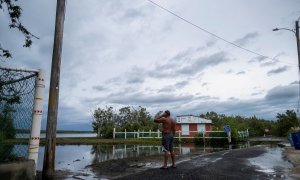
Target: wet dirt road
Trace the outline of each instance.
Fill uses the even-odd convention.
[[[228,179],[232,180],[235,179],[244,179],[242,180],[251,179],[290,179],[284,171],[282,167],[277,167],[274,173],[268,173],[263,171],[256,165],[250,163],[249,159],[261,156],[268,152],[267,148],[263,146],[257,146],[259,147],[254,147],[242,149],[238,149],[214,153],[206,155],[199,156],[187,161],[178,164],[176,169],[170,168],[166,170],[156,168],[147,170],[136,174],[134,174],[119,178],[120,179],[126,179],[130,180],[135,179],[140,179],[147,180],[145,179],[158,180],[169,179],[173,180],[180,179]]]

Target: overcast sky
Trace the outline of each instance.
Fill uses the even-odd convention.
[[[95,108],[99,107],[112,106],[116,109],[125,106],[144,106],[152,115],[161,110],[169,109],[173,115],[193,114],[197,115],[211,111],[228,115],[255,116],[275,121],[277,113],[283,113],[288,109],[297,109],[299,87],[298,82],[297,55],[295,35],[288,31],[272,32],[275,27],[295,29],[295,22],[300,16],[300,0],[253,0],[249,1],[239,0],[152,0],[156,3],[192,23],[190,24],[147,0],[68,0],[66,9],[61,72],[58,129],[91,129],[92,113]],[[41,38],[34,41],[31,48],[22,48],[23,38],[19,32],[8,29],[8,17],[6,12],[0,12],[0,38],[2,46],[11,50],[13,58],[7,61],[0,61],[1,66],[45,69],[47,83],[46,87],[44,109],[47,110],[56,8],[56,1],[50,0],[36,1],[32,0],[18,1],[23,8],[22,23],[34,34]],[[254,53],[236,47],[200,29],[205,30]],[[45,126],[47,113],[43,114],[43,130]]]

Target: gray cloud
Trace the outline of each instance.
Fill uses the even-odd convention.
[[[178,82],[173,85],[169,85],[164,87],[160,89],[159,89],[158,93],[160,93],[169,92],[167,93],[173,92],[177,90],[179,90],[184,87],[188,85],[190,83],[187,81],[182,81]]]
[[[293,81],[295,82],[291,82],[290,85],[294,85],[297,84],[298,86],[299,82],[300,81]]]
[[[102,86],[98,85],[99,86],[93,86],[92,88],[97,91],[103,91],[107,89],[108,88],[106,88]]]
[[[257,56],[248,61],[250,63],[260,62],[258,63],[263,62],[267,60],[267,57],[265,56]]]
[[[251,93],[251,96],[254,96],[263,94],[263,92],[254,92],[256,93]]]
[[[187,81],[179,81],[181,82],[177,82],[174,86],[176,88],[182,88],[189,84],[189,82]]]
[[[129,10],[125,11],[124,16],[126,18],[134,19],[138,17],[143,17],[144,15],[142,12],[135,9],[127,9]]]
[[[241,72],[237,72],[236,75],[240,75],[245,74],[247,73],[244,71],[239,71]]]
[[[218,52],[207,57],[203,57],[196,59],[196,61],[176,71],[180,74],[183,75],[192,75],[196,73],[198,73],[209,67],[212,67],[225,62],[229,61],[230,60],[226,57],[226,53],[224,52]]]
[[[133,77],[127,80],[127,83],[132,84],[143,83],[144,82],[144,78],[143,77],[139,77],[135,76],[137,77]]]
[[[258,37],[258,33],[256,32],[252,32],[254,33],[249,33],[245,35],[245,36],[241,38],[236,40],[235,43],[242,46],[248,43],[249,43],[249,41],[257,37]]]
[[[211,47],[215,45],[217,42],[217,40],[216,39],[212,39],[206,43],[207,48],[208,47]]]
[[[276,69],[271,70],[266,74],[269,76],[281,73],[286,71],[290,68],[287,66],[282,66],[284,67],[280,67]]]
[[[265,97],[266,100],[269,101],[275,101],[279,103],[284,103],[285,100],[290,99],[288,100],[297,99],[298,94],[298,90],[297,85],[293,84],[292,85],[284,86],[277,86],[268,91],[267,95]]]
[[[232,74],[233,73],[233,69],[232,71],[231,69],[225,72],[227,74]]]
[[[194,114],[196,115],[210,111],[214,111],[221,114],[231,115],[252,116],[254,115],[260,118],[264,118],[268,120],[275,120],[277,113],[284,113],[288,109],[293,109],[297,106],[298,92],[298,84],[290,84],[285,86],[277,86],[273,88],[268,91],[265,97],[258,99],[240,100],[234,97],[229,98],[227,101],[219,101],[215,100],[211,97],[205,100],[206,101],[201,100],[196,103],[192,104],[182,104],[179,109],[175,109],[174,113],[178,115],[183,114]],[[256,94],[259,95],[260,93]]]
[[[203,87],[208,85],[210,83],[204,82],[204,84],[203,82],[201,86]]]
[[[275,56],[272,58],[271,59],[265,56],[257,56],[248,61],[248,63],[259,63],[261,67],[272,66],[276,65],[279,61],[278,60],[279,57],[285,55],[285,53],[283,52],[278,53],[276,56]]]
[[[188,57],[190,57],[191,53],[192,53],[191,49],[187,49],[187,50],[181,52],[177,54],[169,60],[171,61],[175,61],[176,62],[181,61]]]
[[[152,104],[150,105],[160,104],[158,105],[173,103],[182,103],[190,101],[194,98],[193,97],[192,95],[184,95],[166,94],[152,94],[152,95],[140,93],[135,93],[133,94],[129,94],[125,96],[122,94],[119,95],[111,98],[110,102],[112,103],[125,104],[132,104],[143,105],[147,105]]]

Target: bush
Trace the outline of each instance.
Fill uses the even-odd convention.
[[[205,137],[211,137],[211,138],[207,138],[203,139],[202,136],[203,138],[203,133],[201,132],[196,135],[195,142],[196,144],[200,144],[217,145],[221,145],[228,144],[227,134],[224,132],[213,132],[205,134]],[[225,137],[223,138],[213,138],[214,137]]]

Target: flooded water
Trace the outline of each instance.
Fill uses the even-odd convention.
[[[87,166],[101,162],[112,160],[130,158],[142,158],[154,155],[162,156],[161,146],[155,145],[123,145],[57,145],[56,149],[55,170],[65,170],[73,172],[84,172],[93,175],[93,173]],[[282,154],[282,150],[276,146],[266,146],[267,152],[257,157],[248,159],[250,164],[257,167],[257,171],[263,172],[269,174],[271,178],[287,178],[287,173],[292,166],[290,163],[283,159]],[[208,153],[232,149],[236,149],[247,148],[251,146],[249,142],[245,143],[237,144],[222,147],[202,146],[195,145],[194,143],[180,144],[175,145],[174,150],[178,156],[196,156]],[[25,157],[22,153],[27,152],[27,145],[22,145],[9,145],[13,155]],[[42,170],[43,166],[44,150],[44,146],[40,146],[39,151],[39,155],[37,167],[37,170]],[[146,163],[144,167],[154,167],[155,165],[162,166],[160,161],[156,163]],[[212,163],[212,159],[210,161],[206,163]]]
[[[55,168],[58,170],[67,170],[76,171],[84,168],[88,165],[93,163],[102,162],[115,159],[119,159],[145,156],[158,155],[162,155],[161,146],[155,145],[128,145],[123,145],[56,145],[56,151]],[[221,147],[208,147],[198,146],[193,143],[186,144],[179,144],[174,147],[175,152],[179,155],[200,154],[219,151],[228,149],[243,148],[251,146],[249,143],[245,143],[233,146]],[[28,145],[17,144],[19,145],[13,145],[6,149],[9,149],[13,155],[17,156],[26,157],[28,153],[27,152]],[[38,159],[37,170],[42,170],[43,166],[44,150],[44,146],[40,146],[39,151]]]
[[[283,160],[282,150],[280,148],[276,147],[267,147],[267,152],[265,153],[261,156],[249,159],[250,163],[253,165],[258,167],[258,169],[257,171],[263,172],[268,174],[273,178],[281,178],[288,179],[287,176],[288,171],[293,167],[293,165],[287,161]]]

